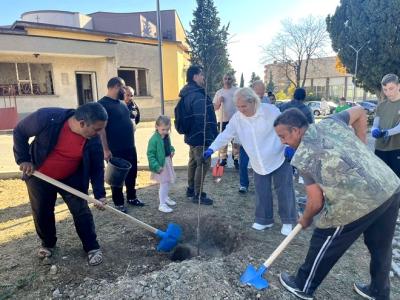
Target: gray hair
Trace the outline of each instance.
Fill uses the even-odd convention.
[[[261,101],[259,97],[254,91],[253,89],[246,87],[242,88],[240,88],[235,92],[234,97],[234,103],[237,104],[238,98],[240,98],[245,101],[249,103],[255,103],[256,109],[260,106],[261,102]]]
[[[251,86],[253,88],[258,85],[260,85],[264,86],[264,90],[265,88],[265,83],[261,80],[257,80],[253,82]]]
[[[392,83],[399,84],[399,79],[397,75],[393,74],[389,73],[391,74],[386,74],[382,79],[381,84],[382,86],[386,86],[388,83]]]

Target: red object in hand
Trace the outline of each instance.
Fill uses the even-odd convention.
[[[222,177],[224,172],[224,167],[222,166],[220,166],[220,159],[218,159],[215,166],[213,168],[212,173],[213,177]]]

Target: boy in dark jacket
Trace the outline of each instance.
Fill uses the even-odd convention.
[[[66,203],[73,217],[76,230],[83,244],[83,248],[88,254],[88,265],[99,265],[103,259],[101,250],[97,240],[93,218],[87,202],[32,175],[35,169],[50,177],[60,181],[84,193],[88,193],[89,179],[92,184],[94,196],[102,202],[105,202],[103,152],[100,139],[96,134],[106,126],[108,116],[103,107],[97,103],[88,103],[75,110],[58,108],[43,108],[31,114],[18,123],[13,133],[15,159],[23,174],[27,187],[36,230],[38,235],[42,242],[42,246],[37,253],[42,258],[51,256],[57,240],[56,233],[54,209],[58,192]],[[30,145],[29,138],[35,137]]]
[[[203,88],[204,82],[204,76],[202,70],[199,66],[190,66],[187,71],[187,83],[180,92],[179,96],[184,100],[186,113],[191,118],[190,127],[184,137],[185,143],[190,145],[188,169],[188,180],[187,197],[192,198],[196,204],[200,197],[200,204],[213,205],[213,200],[207,197],[206,193],[200,191],[202,182],[211,165],[211,159],[203,160],[203,153],[218,135],[216,117],[212,101]],[[205,114],[206,116],[206,126],[204,126]],[[204,170],[201,169],[204,163]]]

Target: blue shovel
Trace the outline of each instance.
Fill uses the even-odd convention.
[[[302,227],[300,224],[297,224],[291,232],[281,243],[265,262],[257,269],[253,265],[248,265],[245,271],[240,278],[241,283],[249,285],[254,287],[259,290],[266,288],[268,288],[269,284],[267,280],[262,277],[263,275],[274,261],[281,253],[287,246],[296,235],[301,231]]]
[[[180,226],[176,224],[172,223],[168,224],[167,229],[165,232],[155,228],[139,220],[108,205],[106,205],[103,207],[107,210],[119,215],[119,216],[124,218],[151,232],[160,238],[160,241],[156,249],[159,251],[168,252],[172,250],[178,243],[181,239],[182,234],[182,230]],[[32,174],[36,177],[39,178],[64,190],[91,203],[96,204],[103,204],[96,199],[91,197],[86,194],[79,191],[40,172],[36,171]]]

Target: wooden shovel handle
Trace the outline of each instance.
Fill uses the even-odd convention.
[[[293,230],[290,233],[281,243],[270,256],[266,261],[265,260],[264,266],[268,268],[281,253],[288,245],[292,240],[302,229],[302,228],[301,224],[297,224]]]
[[[33,175],[36,177],[41,179],[70,193],[91,203],[96,204],[103,205],[102,202],[65,184],[50,177],[38,171],[34,171]],[[159,230],[139,220],[108,205],[104,205],[105,209],[114,213],[136,224],[144,229],[149,231],[155,234]]]

